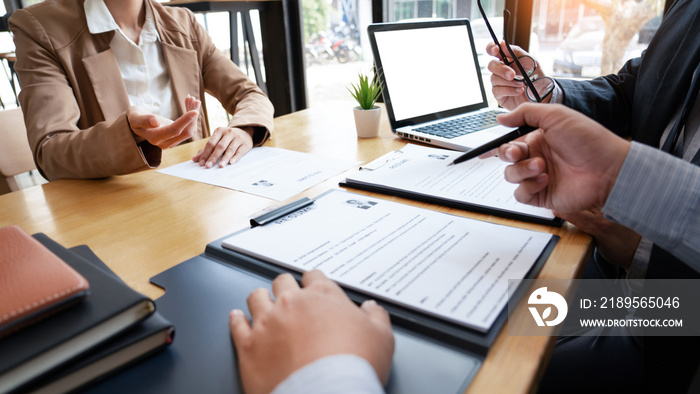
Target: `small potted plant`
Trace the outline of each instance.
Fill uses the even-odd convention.
[[[376,72],[371,80],[368,76],[358,73],[359,80],[357,84],[352,83],[348,89],[359,105],[354,108],[354,114],[357,133],[359,138],[369,138],[378,136],[381,111],[381,107],[377,106],[376,102],[382,92],[383,87]]]

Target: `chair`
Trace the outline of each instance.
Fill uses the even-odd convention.
[[[31,150],[28,142],[26,130],[24,123],[22,111],[19,107],[18,108],[0,111],[0,194],[16,191],[20,189],[14,176],[20,174],[36,169]]]
[[[14,52],[7,52],[5,53],[0,53],[0,61],[3,62],[3,69],[7,77],[12,90],[14,95],[15,104],[19,107],[17,84],[16,84],[18,80],[14,66],[16,62],[16,57]],[[4,110],[5,108],[5,104],[0,98],[0,104]],[[7,62],[7,67],[9,70],[5,68],[4,63]]]

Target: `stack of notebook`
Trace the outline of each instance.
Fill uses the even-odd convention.
[[[85,246],[66,249],[42,234],[30,236],[17,226],[0,227],[0,393],[33,391],[44,392],[66,392],[86,385],[117,371],[171,343],[174,329],[170,323],[155,312],[155,306],[151,300],[127,286]]]

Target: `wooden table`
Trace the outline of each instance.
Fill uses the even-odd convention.
[[[207,243],[247,226],[249,218],[260,210],[278,204],[264,198],[161,174],[153,170],[139,173],[100,180],[61,180],[0,196],[0,226],[17,224],[30,233],[43,232],[66,247],[86,244],[122,278],[135,289],[153,298],[160,297],[162,290],[149,283],[149,278],[175,265],[203,252]],[[351,108],[342,108],[332,114],[326,109],[309,109],[280,117],[275,120],[274,138],[265,145],[367,162],[389,151],[403,146],[407,142],[394,137],[384,115],[379,137],[363,140],[356,138]],[[469,392],[526,392],[535,390],[553,347],[555,337],[527,337],[507,336],[507,325],[497,339],[477,376],[469,388]],[[366,194],[486,221],[558,234],[561,238],[538,278],[575,278],[579,276],[591,252],[592,244],[590,237],[567,224],[560,228],[532,224],[371,193]],[[169,166],[190,159],[205,142],[199,141],[164,151],[162,166]],[[337,186],[343,174],[306,191],[301,194],[312,197]]]

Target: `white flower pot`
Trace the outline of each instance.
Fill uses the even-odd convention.
[[[376,106],[371,109],[365,110],[358,106],[354,108],[354,116],[358,138],[370,138],[377,137],[379,133],[379,128],[381,112],[381,107]]]

